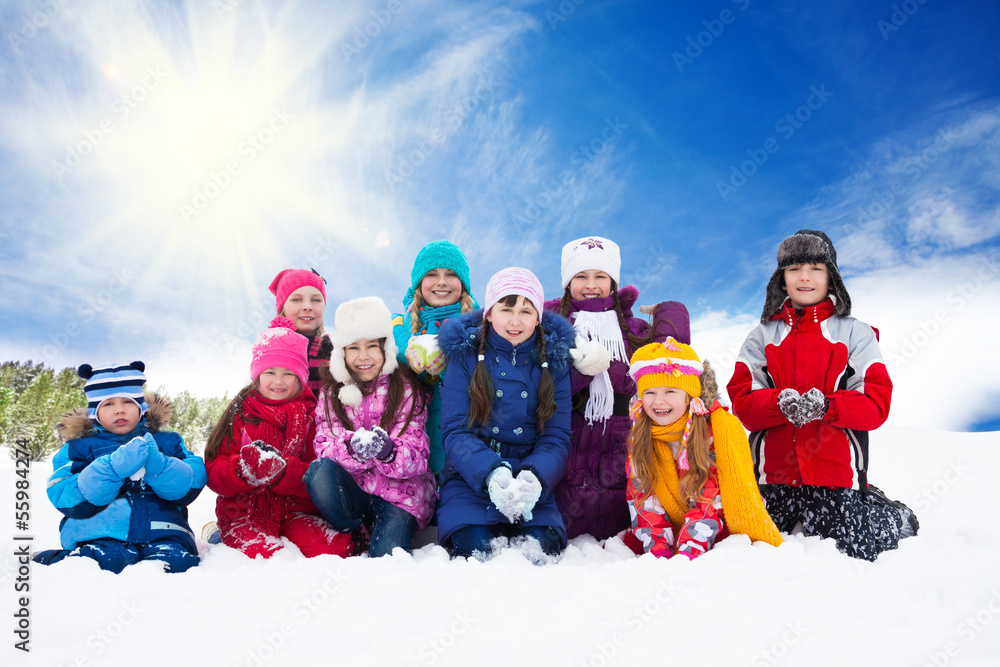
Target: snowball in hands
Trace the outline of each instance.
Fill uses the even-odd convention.
[[[447,358],[439,346],[437,336],[430,333],[411,337],[405,352],[405,357],[410,368],[418,373],[425,371],[432,375],[439,375],[447,365]]]
[[[798,414],[799,426],[812,421],[820,419],[826,414],[828,407],[828,400],[824,394],[816,388],[812,388],[800,397],[798,408]]]
[[[506,518],[512,523],[522,519],[529,522],[532,518],[532,511],[541,495],[541,484],[535,475],[527,470],[522,470],[515,479],[508,467],[502,466],[493,470],[487,479],[487,488],[491,501]]]
[[[828,400],[824,394],[816,388],[812,388],[802,395],[793,389],[787,388],[779,393],[777,402],[779,408],[789,421],[796,427],[800,427],[807,423],[822,418],[828,409]]]
[[[353,457],[361,461],[367,461],[373,459],[384,460],[390,457],[394,449],[394,444],[390,436],[380,426],[375,426],[371,431],[362,427],[357,430],[352,437],[348,446],[349,452]]]
[[[258,440],[242,446],[240,452],[239,470],[242,477],[252,486],[266,486],[275,482],[285,470],[286,463],[280,452],[262,441]]]

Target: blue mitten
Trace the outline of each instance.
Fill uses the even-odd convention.
[[[147,458],[145,466],[145,475],[147,479],[161,474],[167,462],[167,459],[159,448],[152,434],[148,433],[143,436],[146,444],[147,454]]]
[[[149,454],[146,465],[145,483],[160,497],[166,500],[177,500],[185,496],[193,488],[195,475],[192,467],[187,461],[166,455],[161,451],[152,434],[146,434],[147,444],[149,448]]]
[[[131,476],[144,467],[148,456],[148,446],[144,438],[137,436],[108,455],[110,466],[119,479],[123,480]]]
[[[99,456],[85,467],[79,474],[77,482],[81,495],[94,506],[103,506],[112,502],[119,494],[124,481],[144,467],[147,457],[147,447],[143,438],[135,437],[127,443],[120,446],[112,453]]]

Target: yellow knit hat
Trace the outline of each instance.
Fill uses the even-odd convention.
[[[698,356],[691,347],[677,341],[672,337],[668,337],[665,343],[653,343],[642,347],[633,354],[630,362],[629,373],[638,386],[638,394],[640,398],[646,389],[660,386],[681,388],[693,398],[699,398],[701,394],[700,377],[703,371],[703,366]]]

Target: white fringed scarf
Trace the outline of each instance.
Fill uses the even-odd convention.
[[[620,328],[616,312],[612,310],[598,312],[578,311],[575,315],[573,325],[579,335],[587,340],[595,341],[604,347],[608,352],[612,361],[628,362],[627,353],[622,332]],[[589,396],[584,415],[588,424],[592,425],[594,421],[605,421],[613,414],[614,400],[613,387],[610,380],[609,372],[606,370],[594,376],[589,388]]]

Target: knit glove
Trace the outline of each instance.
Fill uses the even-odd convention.
[[[505,466],[501,466],[494,469],[487,478],[486,483],[488,493],[491,501],[504,516],[511,522],[515,522],[520,515],[520,505],[518,489],[520,485],[514,478],[510,469]]]
[[[427,334],[410,337],[405,354],[406,361],[417,374],[423,371],[433,375],[439,375],[446,368],[448,360],[438,343],[438,335]]]
[[[541,484],[536,475],[529,470],[522,470],[518,474],[514,481],[521,483],[517,490],[518,494],[518,505],[519,513],[525,521],[531,521],[532,517],[532,512],[540,497],[542,489]]]
[[[779,393],[777,401],[778,407],[781,411],[792,424],[799,426],[798,417],[800,407],[799,404],[801,397],[799,393],[795,390],[790,388],[786,388]]]
[[[812,388],[801,396],[798,405],[798,422],[795,426],[800,426],[812,421],[822,419],[826,413],[828,408],[829,402],[826,396],[817,388]]]
[[[257,439],[257,441],[241,446],[238,469],[239,473],[248,484],[255,487],[268,486],[279,480],[285,470],[286,462],[278,450]]]
[[[143,437],[137,436],[118,448],[108,456],[111,469],[119,479],[123,480],[136,474],[145,466],[148,455],[148,447]]]

